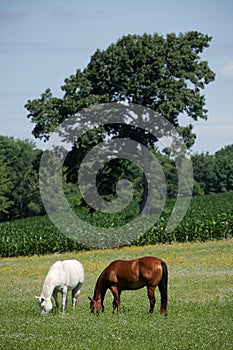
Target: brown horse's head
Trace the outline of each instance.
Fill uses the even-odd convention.
[[[104,309],[103,305],[102,305],[100,300],[96,300],[90,297],[88,297],[90,301],[90,307],[92,314],[95,310],[98,313],[102,311],[103,313]]]

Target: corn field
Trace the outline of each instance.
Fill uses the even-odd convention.
[[[232,237],[233,233],[233,191],[220,194],[213,194],[205,196],[193,197],[189,208],[184,218],[174,231],[170,232],[166,232],[166,224],[174,204],[173,200],[168,202],[162,214],[151,229],[131,245],[140,245],[160,243],[195,241],[203,241],[217,239],[222,239]],[[0,224],[0,256],[3,257],[39,255],[54,253],[59,253],[73,251],[79,251],[84,249],[88,249],[91,247],[84,247],[80,244],[64,235],[56,229],[47,216],[36,217],[6,222]],[[97,225],[102,225],[98,221]]]

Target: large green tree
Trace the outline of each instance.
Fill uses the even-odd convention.
[[[209,45],[211,37],[195,31],[191,31],[184,34],[169,34],[165,37],[158,34],[130,35],[124,36],[105,50],[98,50],[93,54],[87,67],[83,70],[77,69],[76,73],[65,80],[65,84],[61,88],[64,93],[62,98],[54,97],[49,88],[37,99],[28,101],[25,107],[29,112],[28,116],[35,125],[33,132],[35,137],[47,140],[52,131],[64,120],[68,118],[73,114],[96,103],[100,103],[124,101],[131,102],[151,108],[166,118],[175,126],[179,126],[179,115],[185,114],[194,120],[207,118],[207,110],[205,106],[205,96],[201,93],[206,84],[214,80],[215,74],[209,67],[207,61],[202,61],[200,55]],[[187,145],[190,146],[195,142],[192,133],[192,127],[188,126],[184,131]]]
[[[207,119],[207,110],[205,106],[205,97],[202,91],[206,85],[214,80],[215,74],[209,67],[207,61],[201,60],[201,54],[209,45],[211,37],[195,31],[191,31],[183,34],[169,34],[165,37],[158,34],[128,35],[124,36],[105,50],[98,50],[93,54],[87,67],[83,70],[77,69],[76,73],[65,79],[65,83],[61,88],[63,94],[62,98],[54,97],[50,89],[46,89],[40,98],[28,101],[25,106],[28,111],[28,116],[35,125],[33,135],[37,138],[48,140],[52,131],[66,119],[85,108],[100,103],[117,102],[132,103],[147,107],[158,113],[172,123],[183,137],[188,148],[194,144],[195,138],[192,129],[192,124],[182,128],[179,122],[179,116],[185,115],[195,122],[198,118]],[[73,149],[66,161],[68,180],[76,181],[75,172],[86,153],[98,142],[109,140],[109,137],[127,137],[137,141],[147,147],[153,147],[157,139],[151,134],[145,134],[138,128],[128,125],[111,124],[113,125],[105,125],[100,129],[94,129],[75,142]],[[119,174],[118,162],[112,162],[112,184],[116,184],[116,174]],[[145,204],[145,198],[142,198],[141,207]],[[142,196],[146,196],[146,190]],[[105,193],[110,192],[107,188]],[[145,182],[145,178],[141,181]]]

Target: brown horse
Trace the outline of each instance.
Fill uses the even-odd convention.
[[[157,285],[161,296],[161,304],[160,313],[167,315],[167,295],[168,273],[167,266],[165,262],[155,257],[148,256],[133,260],[118,260],[114,261],[108,265],[100,275],[96,283],[93,298],[88,297],[91,301],[90,306],[92,313],[95,309],[99,313],[100,311],[104,311],[104,307],[103,303],[107,289],[110,289],[114,297],[113,304],[113,309],[117,309],[118,312],[120,308],[120,295],[123,290],[136,290],[147,286],[147,292],[150,304],[149,312],[152,314],[155,306],[155,298],[154,291]]]

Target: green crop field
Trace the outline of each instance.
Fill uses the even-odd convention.
[[[135,245],[140,245],[170,242],[205,241],[205,240],[229,238],[233,236],[233,210],[232,206],[233,200],[233,191],[220,194],[214,194],[206,196],[193,197],[189,208],[185,216],[181,222],[173,232],[166,232],[166,224],[172,209],[174,205],[174,201],[168,201],[160,218],[155,222],[154,226],[137,241],[132,243]],[[36,217],[0,223],[0,257],[21,256],[27,256],[37,254],[46,254],[58,252],[79,251],[82,247],[78,243],[65,236],[55,228],[47,216]],[[101,221],[96,222],[96,226],[103,226]]]
[[[71,349],[96,350],[112,349],[147,350],[153,349],[180,350],[186,349],[225,350],[232,349],[233,339],[233,299],[232,295],[233,277],[233,239],[225,239],[216,241],[188,243],[159,244],[140,247],[126,247],[118,249],[109,249],[26,257],[0,258],[0,292],[1,296],[0,311],[0,348],[6,350]],[[93,296],[93,291],[96,280],[103,268],[113,260],[120,258],[125,259],[134,258],[146,255],[153,255],[164,259],[167,263],[169,271],[169,302],[168,307],[169,313],[167,317],[159,314],[159,294],[156,290],[157,302],[153,316],[148,315],[149,304],[145,287],[138,291],[126,291],[122,293],[121,310],[120,314],[112,313],[112,298],[111,293],[107,292],[105,303],[105,312],[98,316],[90,314],[88,296]],[[66,315],[62,316],[60,311],[52,312],[46,316],[41,316],[34,295],[40,294],[43,282],[49,266],[57,259],[75,258],[81,261],[85,270],[85,283],[80,295],[77,308],[73,313],[70,301]]]

